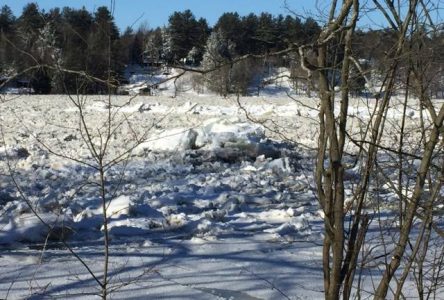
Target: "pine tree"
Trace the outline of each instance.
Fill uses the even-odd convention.
[[[93,18],[91,14],[84,7],[80,9],[74,9],[66,7],[62,9],[62,32],[63,38],[61,43],[62,53],[62,63],[64,68],[67,69],[77,71],[88,70],[88,46],[89,36],[92,30]],[[60,90],[64,92],[77,92],[83,79],[77,75],[64,73],[66,74],[60,74],[61,76],[60,80],[57,85]]]
[[[42,58],[41,54],[42,50],[38,43],[39,39],[41,36],[41,31],[45,25],[44,15],[40,12],[37,3],[29,3],[24,8],[22,13],[17,22],[17,32],[18,38],[16,46],[22,49],[16,62],[16,67],[18,72],[21,72],[30,68],[33,68],[31,72],[28,72],[26,79],[30,79],[31,86],[37,94],[45,94],[50,92],[50,78],[47,73],[47,70],[40,66],[45,65],[45,62]]]
[[[103,6],[98,8],[94,15],[94,20],[92,26],[92,30],[88,40],[88,71],[90,75],[103,80],[110,80],[115,82],[122,72],[123,67],[117,59],[118,47],[117,49],[118,43],[116,43],[119,37],[119,33],[113,17],[107,7]],[[89,85],[90,92],[108,92],[109,86],[95,82]]]
[[[194,62],[196,65],[200,64],[203,58],[203,55],[205,51],[205,47],[207,42],[207,40],[211,32],[210,28],[205,18],[200,18],[196,26],[197,33],[196,35],[196,39],[193,48],[195,48]]]
[[[12,11],[9,6],[5,5],[1,7],[0,14],[0,31],[5,34],[9,33],[13,31],[13,27],[16,20],[15,16],[14,16]]]
[[[153,63],[159,63],[162,57],[163,42],[162,41],[162,31],[159,27],[157,29],[150,31],[147,38],[147,42],[145,43],[144,52],[148,60]]]
[[[244,55],[250,53],[254,54],[258,54],[258,42],[255,38],[258,27],[258,17],[252,13],[247,16],[243,17],[241,23],[241,28],[238,34],[240,37],[237,46],[237,50],[240,55]]]
[[[39,30],[44,27],[44,19],[42,15],[39,10],[37,3],[30,3],[25,6],[21,15],[18,20],[18,33],[25,49],[25,51],[30,51],[33,45],[37,39],[39,34]]]
[[[199,55],[197,58],[199,61],[203,53],[206,41],[209,34],[209,28],[206,20],[202,18],[197,21],[190,10],[186,10],[183,12],[175,12],[169,17],[168,36],[168,40],[163,42],[168,43],[171,51],[171,57],[169,58],[170,62],[174,62],[178,63],[182,60],[186,59],[192,48],[195,47],[199,50]]]
[[[258,19],[258,27],[256,33],[255,38],[258,42],[259,50],[260,53],[265,53],[271,49],[276,48],[277,38],[277,32],[275,31],[274,20],[272,15],[268,13],[261,13]]]
[[[61,49],[57,45],[55,30],[52,23],[47,23],[39,31],[39,35],[35,43],[35,52],[40,63],[44,66],[48,65],[53,66],[61,66],[62,62]],[[52,91],[52,87],[59,91],[56,86],[57,84],[57,76],[58,72],[53,69],[42,67],[35,71],[32,76],[31,83],[36,93],[41,94],[48,94]]]
[[[303,29],[305,37],[304,42],[310,42],[320,33],[321,29],[317,22],[312,18],[310,17],[306,19],[304,24],[303,25]]]
[[[14,27],[16,20],[15,16],[13,15],[12,10],[6,5],[1,8],[0,15],[0,75],[10,75],[14,66],[15,52],[11,44],[15,43],[15,32]]]
[[[173,42],[170,31],[167,27],[163,27],[161,31],[162,39],[162,53],[161,57],[167,62],[170,63],[174,62]]]
[[[227,38],[222,30],[223,29],[217,29],[212,32],[207,41],[206,50],[203,56],[202,66],[206,69],[216,69],[205,76],[206,81],[209,89],[218,93],[221,95],[226,96],[230,91],[231,82],[230,77],[231,67],[229,63],[236,55],[234,42]]]
[[[136,64],[141,65],[143,62],[144,42],[145,39],[144,34],[142,31],[138,31],[134,36],[134,37],[130,46],[130,63],[132,64]]]
[[[242,40],[241,42],[242,35],[241,33],[242,29],[240,17],[237,13],[224,13],[218,20],[214,27],[214,31],[219,31],[226,37],[230,38],[232,42],[236,45],[236,52],[241,52],[238,48],[239,45],[242,45]]]

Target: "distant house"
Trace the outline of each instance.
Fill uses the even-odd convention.
[[[9,87],[9,82],[7,81],[11,78],[4,76],[0,76],[0,85],[3,89],[7,84]]]
[[[143,64],[145,67],[160,68],[164,67],[166,63],[160,56],[158,53],[151,51],[145,51],[143,54]]]
[[[30,94],[34,93],[34,90],[32,89],[30,80],[25,78],[13,78],[5,76],[0,76],[0,93],[9,94]]]

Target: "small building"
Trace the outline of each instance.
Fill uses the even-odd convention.
[[[161,55],[157,53],[152,51],[146,51],[142,54],[142,58],[143,64],[145,67],[158,68],[163,68],[166,64],[166,62],[159,56]]]
[[[13,78],[6,76],[0,76],[0,93],[7,94],[31,94],[35,92],[31,86],[31,82],[29,79],[23,78]]]

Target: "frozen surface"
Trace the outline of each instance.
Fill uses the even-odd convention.
[[[317,143],[317,113],[315,99],[301,97],[298,102],[285,98],[256,97],[232,99],[186,95],[178,98],[160,97],[112,97],[112,111],[114,128],[104,161],[111,164],[115,158],[126,157],[106,172],[106,211],[109,216],[111,285],[114,299],[323,299],[322,266],[322,218],[314,192],[312,147]],[[0,145],[0,287],[0,298],[83,298],[97,293],[98,286],[85,269],[60,241],[63,236],[72,248],[100,277],[103,259],[103,210],[95,162],[84,142],[84,133],[78,129],[79,114],[66,96],[24,96],[1,104],[0,117],[3,135]],[[86,122],[94,136],[92,143],[100,145],[100,135],[105,132],[109,104],[106,97],[88,96],[85,108]],[[352,133],[357,123],[353,123],[353,115],[358,120],[369,118],[372,104],[362,106],[366,99],[354,99],[350,108]],[[357,170],[350,169],[347,174],[352,182]],[[408,126],[413,126],[416,116],[413,110]],[[48,226],[43,225],[28,204],[32,207]],[[396,109],[391,117],[396,118]]]

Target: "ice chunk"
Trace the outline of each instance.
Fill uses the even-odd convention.
[[[72,231],[72,218],[68,215],[58,215],[50,213],[41,213],[37,216],[32,213],[25,213],[10,219],[8,224],[0,230],[0,244],[6,244],[16,242],[43,242],[48,239],[51,240],[56,240],[65,239],[71,235]]]
[[[169,152],[183,151],[195,148],[195,144],[197,135],[196,131],[192,129],[178,128],[174,128],[176,129],[166,130],[152,136],[146,142],[142,143],[135,149],[135,153],[139,155],[143,153],[145,150],[160,151],[171,151]]]

